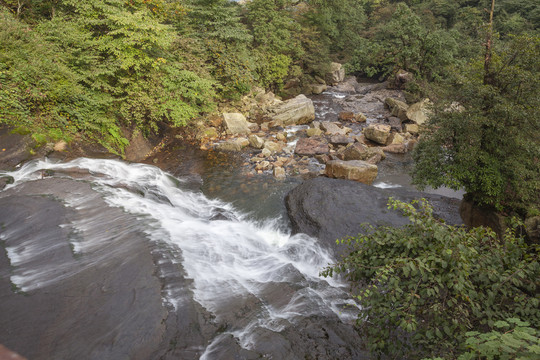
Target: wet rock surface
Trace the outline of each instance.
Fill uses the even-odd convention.
[[[293,231],[299,233],[305,233],[318,238],[334,251],[339,253],[345,249],[336,245],[335,241],[344,237],[357,235],[362,229],[361,224],[366,223],[374,225],[401,226],[407,223],[408,219],[397,212],[387,209],[388,198],[393,197],[402,201],[410,201],[414,199],[426,198],[434,208],[435,215],[451,224],[462,224],[459,214],[459,200],[435,195],[398,189],[381,189],[354,181],[319,177],[307,180],[287,194],[285,201],[288,213],[291,220]]]
[[[99,208],[98,222],[85,233],[72,233],[73,229],[64,225],[87,218],[88,210],[77,211],[62,204],[70,194],[92,194],[89,184],[55,179],[31,183],[0,193],[0,214],[2,246],[18,254],[8,259],[6,252],[0,253],[0,326],[4,345],[30,359],[56,359],[69,358],[92,359],[148,359],[158,347],[166,330],[163,322],[168,316],[162,305],[160,280],[154,276],[154,261],[142,232],[129,229],[129,217],[120,210],[106,207],[104,203]],[[78,242],[93,241],[92,236],[105,231],[110,232],[111,244],[98,248],[77,253],[73,247],[74,237]],[[22,277],[22,288],[10,282],[10,275]],[[89,196],[86,204],[103,202],[100,198]]]
[[[126,213],[122,208],[110,207],[88,182],[65,178],[86,179],[90,172],[74,168],[60,171],[45,171],[42,178],[0,191],[0,277],[0,332],[3,345],[29,359],[199,359],[205,350],[207,359],[255,359],[264,358],[287,359],[360,359],[365,358],[362,343],[351,321],[342,322],[332,310],[321,312],[316,293],[312,294],[305,287],[306,278],[293,267],[283,269],[284,275],[291,276],[291,281],[270,283],[258,296],[240,294],[219,300],[220,316],[209,312],[194,299],[192,279],[188,278],[181,262],[182,251],[149,239],[148,229],[157,230],[151,220]],[[232,334],[260,317],[267,307],[282,311],[310,296],[315,296],[307,308],[300,308],[300,316],[286,316],[271,330],[264,327],[251,328],[249,335],[251,345],[247,346]],[[218,222],[239,220],[229,218],[230,210],[216,211],[208,220]],[[175,305],[163,301],[166,291],[174,291]],[[161,201],[170,203],[168,199],[157,193],[150,192]],[[139,194],[140,190],[127,187],[123,190]],[[328,284],[312,283],[314,289]]]

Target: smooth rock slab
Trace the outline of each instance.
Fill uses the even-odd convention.
[[[451,224],[462,224],[459,214],[459,200],[436,195],[399,189],[381,189],[358,182],[324,177],[319,177],[307,180],[289,192],[285,200],[288,213],[294,233],[304,233],[318,238],[325,247],[331,249],[336,253],[345,253],[346,247],[336,244],[336,240],[348,236],[354,236],[362,231],[362,224],[367,223],[376,226],[384,225],[389,226],[401,226],[406,224],[410,221],[398,212],[387,209],[388,198],[393,197],[399,200],[408,202],[414,199],[426,198],[434,208],[435,216],[442,219]]]
[[[364,161],[358,160],[345,161],[341,160],[333,160],[326,163],[325,174],[329,177],[340,179],[352,180],[364,183],[369,185],[372,184],[376,177],[378,172],[378,168],[376,165],[370,164]]]

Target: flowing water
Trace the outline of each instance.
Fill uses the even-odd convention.
[[[360,306],[349,299],[346,285],[335,279],[320,278],[319,271],[336,260],[317,240],[304,234],[291,235],[283,201],[285,194],[300,182],[300,177],[277,182],[270,176],[252,176],[241,171],[243,159],[212,153],[193,153],[181,147],[160,165],[167,173],[152,165],[132,164],[114,160],[80,159],[69,162],[33,161],[12,172],[0,174],[13,182],[0,191],[0,261],[0,326],[0,342],[32,359],[249,359],[253,358],[304,359],[362,358],[361,343],[352,327]],[[375,186],[410,189],[410,156],[394,155],[381,164]],[[318,120],[335,121],[341,108],[335,101],[347,97],[345,93],[327,92],[313,98]]]
[[[117,208],[133,216],[121,220],[132,231],[137,230],[145,235],[156,257],[156,271],[162,282],[161,294],[163,306],[172,312],[177,311],[184,299],[185,289],[169,280],[181,275],[168,273],[171,263],[180,264],[187,278],[192,280],[193,299],[212,315],[216,323],[221,324],[226,330],[212,338],[207,346],[201,344],[201,359],[213,359],[212,355],[225,335],[232,335],[243,349],[256,349],[261,334],[260,329],[279,333],[299,319],[314,316],[338,316],[344,323],[354,320],[356,305],[348,297],[343,284],[333,279],[324,279],[319,276],[320,270],[334,261],[328,252],[318,244],[316,239],[301,234],[290,236],[286,224],[279,218],[270,218],[263,221],[254,219],[219,200],[211,200],[198,191],[190,190],[191,185],[152,166],[111,160],[80,159],[65,163],[54,163],[46,161],[33,161],[8,174],[14,181],[4,189],[3,194],[12,194],[25,184],[53,180],[83,182],[90,185],[92,191],[71,193],[62,201],[66,207],[76,212],[84,211],[85,217],[60,225],[76,235],[68,239],[74,258],[90,257],[102,248],[115,242],[119,232],[106,230],[94,231],[106,225],[102,217],[104,210],[91,200],[97,193],[110,207]],[[37,261],[44,249],[39,237],[31,237],[15,245],[10,245],[25,227],[22,223],[9,225],[0,234],[11,267],[10,280],[13,286],[23,293],[30,294],[47,290],[50,286],[92,266],[101,266],[107,258],[95,257],[96,263],[62,263]],[[250,302],[249,309],[240,316],[234,313],[245,304],[247,298]]]

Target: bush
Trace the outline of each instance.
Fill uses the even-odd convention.
[[[350,247],[348,255],[334,265],[325,269],[323,275],[343,274],[352,284],[352,292],[362,307],[358,317],[358,325],[367,339],[370,350],[378,354],[394,356],[406,354],[411,358],[420,358],[424,356],[441,356],[454,359],[464,348],[466,333],[471,330],[491,330],[499,320],[516,317],[529,320],[536,329],[540,322],[539,300],[536,296],[539,286],[540,267],[538,261],[538,249],[528,248],[524,241],[508,231],[502,241],[491,230],[484,228],[467,229],[448,225],[434,218],[431,206],[424,200],[416,206],[390,199],[389,208],[399,209],[410,218],[410,224],[399,228],[382,227],[378,228],[366,226],[366,234],[340,241]]]

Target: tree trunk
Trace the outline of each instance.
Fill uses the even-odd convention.
[[[486,47],[484,67],[484,85],[492,84],[491,67],[491,63],[493,36],[493,17],[495,2],[495,0],[492,0],[490,13],[489,14],[489,21],[486,39],[485,47]]]

